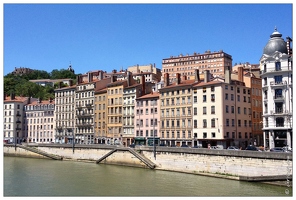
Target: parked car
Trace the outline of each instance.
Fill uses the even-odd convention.
[[[128,147],[135,148],[135,144],[130,144],[132,145],[128,145],[130,146]]]
[[[273,147],[275,148],[271,148],[270,151],[271,152],[285,152],[285,150],[281,147]]]
[[[236,146],[230,146],[226,149],[229,150],[241,150]]]
[[[167,146],[163,143],[162,143],[158,146]]]
[[[250,146],[247,146],[245,150],[256,151],[260,151],[257,149],[258,148],[252,145],[248,145]]]

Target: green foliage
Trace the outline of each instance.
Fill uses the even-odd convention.
[[[35,83],[29,81],[29,80],[48,79],[64,79],[68,78],[73,79],[74,85],[76,81],[76,75],[69,71],[64,69],[60,70],[55,69],[50,73],[47,72],[42,70],[35,70],[29,74],[15,75],[11,73],[7,74],[4,78],[4,93],[8,95],[10,95],[12,91],[13,92],[18,96],[25,96],[29,97],[40,98],[44,100],[48,100],[50,98],[54,99],[54,89],[58,88],[58,83],[54,84],[54,86],[46,85],[47,86],[42,86]],[[67,86],[67,84],[62,83],[62,87],[63,87]]]

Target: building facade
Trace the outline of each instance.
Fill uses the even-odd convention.
[[[66,144],[72,144],[75,139],[74,133],[75,131],[75,103],[76,89],[76,85],[72,85],[72,81],[71,80],[68,87],[61,87],[61,81],[59,84],[59,88],[55,90],[55,139],[55,143]]]
[[[31,101],[26,105],[25,106],[24,110],[25,108],[26,119],[28,131],[27,130],[28,136],[28,142],[37,143],[54,143],[55,141],[55,133],[54,135],[56,122],[55,121],[55,104],[54,100],[47,100],[41,101],[43,100],[39,99],[36,101]]]
[[[184,55],[180,54],[179,56],[171,56],[170,58],[166,58],[162,60],[162,79],[164,79],[164,74],[168,72],[170,79],[170,83],[176,81],[176,74],[180,72],[181,76],[186,75],[188,80],[194,79],[195,75],[195,69],[199,69],[199,71],[202,75],[204,70],[208,70],[214,77],[224,75],[224,70],[225,72],[226,67],[232,67],[232,56],[222,51],[215,52],[207,51],[203,54],[197,53],[192,54],[194,55]]]
[[[263,50],[263,54],[260,60],[260,66],[262,82],[262,91],[263,113],[264,147],[268,148],[288,146],[288,147],[292,147],[292,118],[293,114],[292,107],[292,67],[292,59],[291,38],[287,37],[286,41],[282,38],[282,34],[275,29]]]
[[[3,129],[4,127],[3,134],[3,139],[5,143],[20,143],[26,141],[27,141],[27,130],[25,114],[24,109],[30,100],[28,97],[23,97],[15,96],[12,92],[11,95],[7,97],[4,93],[3,120]]]

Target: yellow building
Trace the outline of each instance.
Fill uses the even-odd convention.
[[[107,130],[106,132],[107,124],[107,120],[106,122],[107,116],[107,102],[108,104],[107,98],[108,100],[107,93],[107,88],[105,88],[101,90],[95,92],[95,125],[94,123],[95,131],[95,143],[100,144],[104,144],[106,143],[107,135]]]

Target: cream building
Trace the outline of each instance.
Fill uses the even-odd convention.
[[[76,85],[72,85],[72,80],[69,81],[69,86],[67,87],[61,87],[61,81],[59,84],[59,88],[55,90],[55,128],[56,126],[55,133],[55,143],[66,144],[73,144],[73,138],[75,138],[75,101],[76,89]]]
[[[37,143],[54,143],[55,141],[55,117],[54,113],[55,109],[55,104],[54,100],[49,99],[51,100],[42,100],[32,101],[26,105],[25,106],[24,110],[25,110],[27,125],[28,131],[27,130],[28,136],[28,142]]]
[[[27,141],[27,127],[25,115],[24,108],[27,105],[30,100],[28,97],[24,97],[16,96],[12,93],[9,97],[4,94],[3,109],[4,107],[3,114],[3,139],[5,143],[15,143],[13,142],[20,143],[26,141]]]

